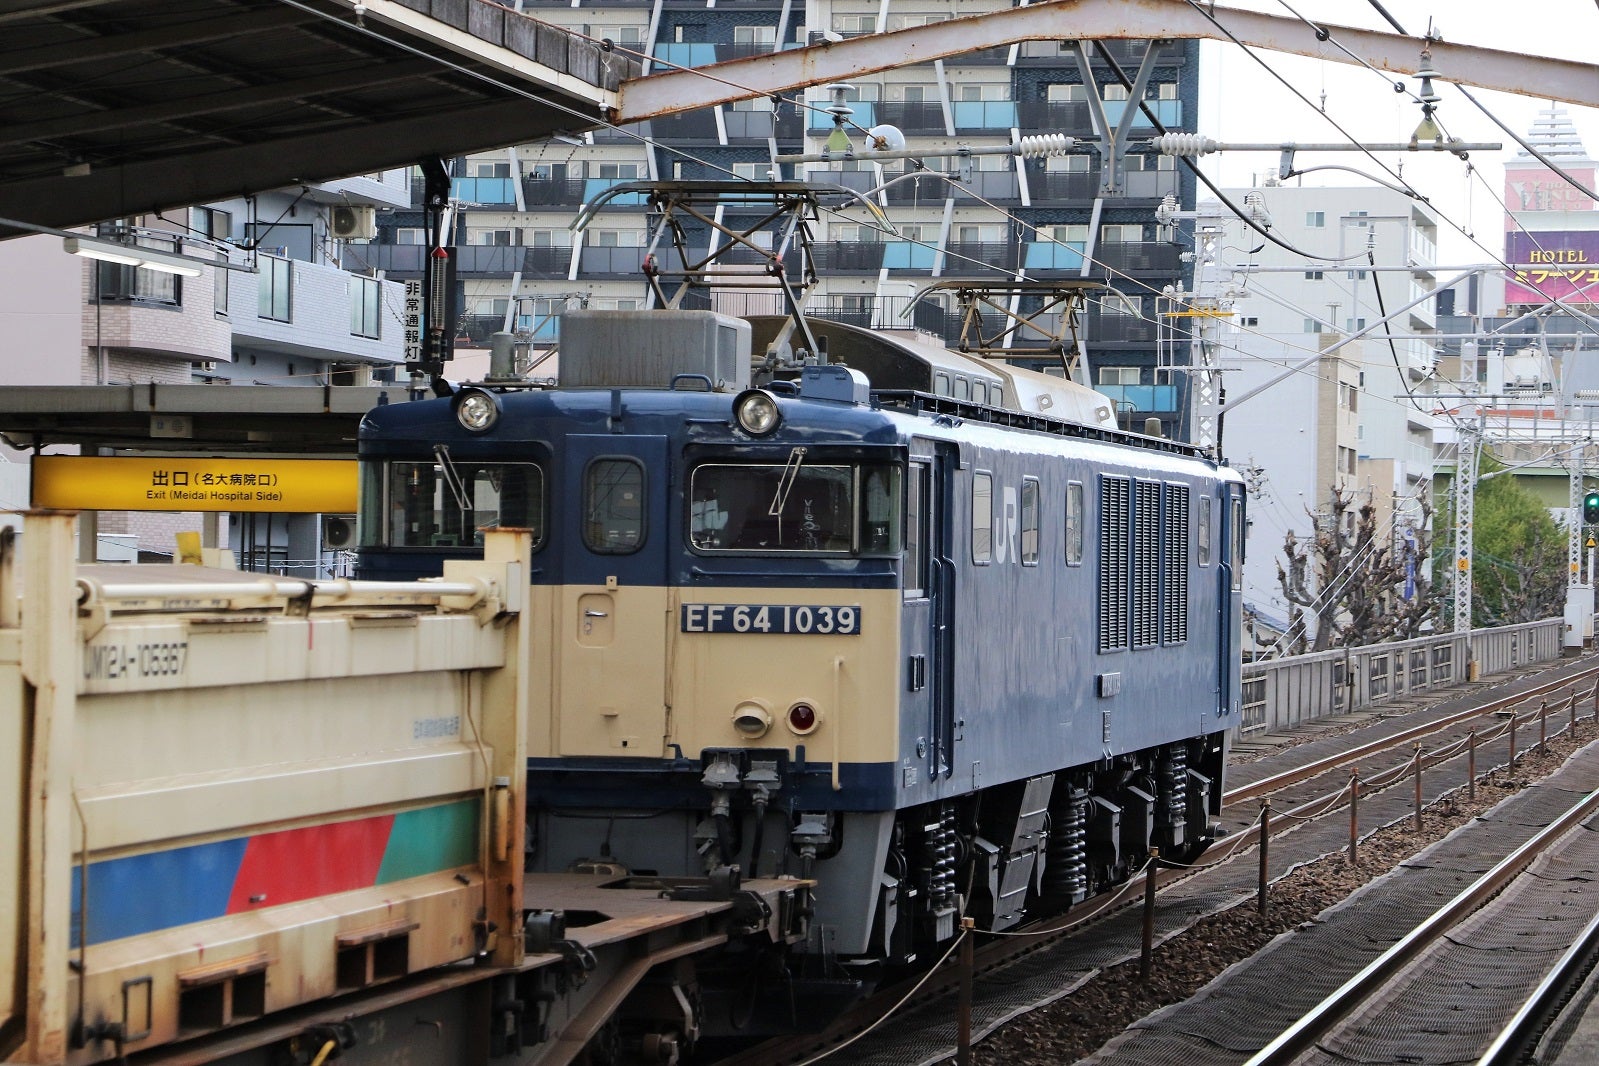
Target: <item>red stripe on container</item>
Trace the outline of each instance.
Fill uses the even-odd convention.
[[[228,913],[247,911],[375,885],[395,817],[384,816],[264,834],[249,840],[228,904]]]

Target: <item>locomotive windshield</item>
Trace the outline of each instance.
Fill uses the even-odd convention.
[[[691,474],[690,542],[697,551],[710,552],[898,555],[902,546],[902,518],[899,468],[886,464],[809,464],[794,455],[787,464],[701,464]]]
[[[446,454],[437,461],[363,464],[362,501],[365,520],[362,524],[363,546],[413,547],[468,546],[482,543],[482,527],[512,527],[532,529],[534,545],[541,543],[546,525],[544,473],[535,463],[453,461]]]

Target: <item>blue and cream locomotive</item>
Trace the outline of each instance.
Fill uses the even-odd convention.
[[[789,874],[817,880],[804,955],[862,966],[908,960],[953,937],[963,914],[996,931],[1107,889],[1139,867],[1153,845],[1180,858],[1204,847],[1220,804],[1226,732],[1237,724],[1243,486],[1237,476],[1183,444],[1116,430],[1102,396],[1066,381],[959,355],[907,331],[883,332],[813,321],[829,353],[789,380],[767,380],[749,357],[778,327],[704,312],[570,312],[564,321],[559,386],[475,384],[444,399],[380,406],[362,424],[361,574],[376,578],[438,573],[441,557],[472,553],[478,528],[500,524],[534,529],[532,708],[529,730],[529,870],[587,869],[679,880],[739,867],[744,878]]]

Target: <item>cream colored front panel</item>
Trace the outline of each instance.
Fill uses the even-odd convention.
[[[669,619],[669,590],[656,586],[606,588],[569,586],[557,589],[558,605],[554,627],[556,673],[551,679],[553,704],[559,708],[552,739],[554,752],[562,756],[665,756],[669,724],[665,654]],[[535,725],[529,735],[541,732]]]
[[[694,589],[679,590],[682,604],[854,606],[860,609],[858,632],[852,635],[764,632],[755,626],[743,632],[681,632],[680,610],[672,616],[672,739],[691,758],[707,747],[788,748],[804,743],[808,760],[823,762],[889,762],[898,758],[898,695],[905,675],[899,634],[902,593],[896,589]],[[755,702],[770,716],[771,726],[763,736],[749,738],[734,728],[733,719],[741,703]],[[817,725],[807,734],[796,734],[787,724],[789,709],[802,701],[817,712]]]

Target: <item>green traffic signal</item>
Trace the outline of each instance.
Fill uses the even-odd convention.
[[[1585,524],[1599,524],[1599,492],[1588,492],[1584,497],[1582,506],[1583,520]]]

